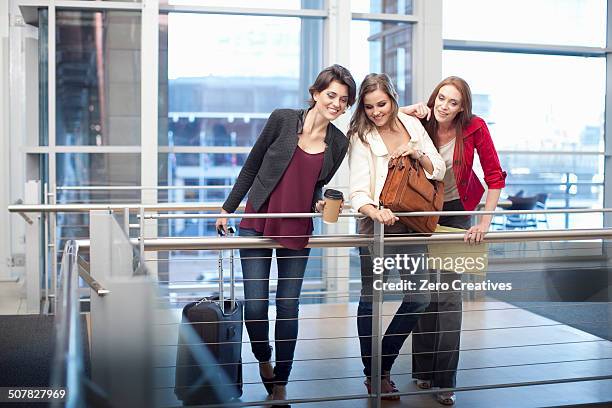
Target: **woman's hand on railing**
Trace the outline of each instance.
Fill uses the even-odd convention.
[[[217,219],[215,223],[216,230],[222,229],[226,235],[228,231],[227,226],[227,218],[217,218]],[[229,214],[226,210],[222,209],[221,208],[221,213],[224,214]]]
[[[473,226],[467,230],[464,236],[464,242],[471,244],[480,244],[484,239],[486,234],[489,230],[490,226],[489,222],[484,221]]]
[[[400,219],[394,215],[392,211],[386,208],[380,209],[375,208],[374,206],[369,204],[370,205],[363,206],[360,210],[363,214],[369,217],[374,221],[381,223],[385,225],[392,225]]]

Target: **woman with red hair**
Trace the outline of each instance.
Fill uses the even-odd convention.
[[[484,180],[488,188],[484,210],[493,211],[497,206],[501,191],[505,184],[506,173],[502,169],[488,128],[484,120],[472,113],[472,97],[470,88],[466,81],[456,76],[452,76],[445,79],[436,86],[426,105],[421,103],[402,108],[403,113],[419,117],[446,164],[444,180],[444,211],[473,211],[480,202],[485,190],[473,169],[474,153],[477,152],[484,174]],[[456,376],[459,356],[462,309],[461,291],[451,290],[431,294],[431,301],[413,332],[413,375],[419,388],[426,389],[434,387],[453,389],[456,385]],[[479,222],[472,226],[470,215],[440,216],[439,225],[467,229],[463,241],[473,244],[480,243],[489,229],[492,215],[481,216]],[[456,398],[453,392],[441,392],[436,395],[438,402],[445,405],[454,405]],[[461,275],[451,271],[441,271],[440,281],[450,283],[455,280],[461,280]]]

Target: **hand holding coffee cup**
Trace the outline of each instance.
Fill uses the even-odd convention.
[[[323,213],[323,221],[327,224],[332,224],[337,222],[341,209],[344,200],[343,197],[343,193],[337,190],[331,189],[327,189],[324,194]]]
[[[319,200],[315,205],[315,212],[322,213],[325,205],[325,201],[323,200]],[[344,201],[342,201],[340,205],[339,211],[341,214],[344,208]]]

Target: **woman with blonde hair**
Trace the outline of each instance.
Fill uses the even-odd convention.
[[[429,179],[442,180],[445,172],[444,162],[418,119],[398,111],[398,96],[389,77],[385,74],[372,73],[366,76],[361,85],[348,134],[350,139],[349,156],[350,178],[350,198],[352,207],[367,217],[359,221],[359,234],[373,234],[374,221],[385,225],[385,234],[409,234],[413,232],[401,223],[397,223],[398,219],[389,209],[379,207],[379,198],[386,179],[389,160],[399,156],[407,156],[419,162]],[[402,345],[416,324],[420,313],[426,309],[429,301],[429,293],[420,293],[416,290],[406,290],[401,304],[385,333],[382,343],[382,370],[381,387],[382,393],[394,393],[398,391],[390,377],[390,371]],[[361,247],[360,252],[362,289],[358,309],[357,323],[367,390],[371,391],[372,309],[372,297],[374,278],[371,248]],[[385,247],[385,256],[400,254],[411,254],[418,258],[427,250],[424,245]],[[405,270],[398,271],[402,280],[418,283],[423,273],[423,268],[411,271]],[[389,270],[384,270],[382,279],[387,280]],[[389,396],[382,399],[397,400],[400,396]]]

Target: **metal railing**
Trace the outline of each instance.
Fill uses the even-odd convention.
[[[217,211],[221,208],[222,202],[205,204],[199,203],[170,203],[148,204],[126,203],[93,204],[13,204],[6,207],[9,212],[18,214],[39,213],[87,213],[91,211],[102,210],[117,212],[127,209],[132,213],[138,213],[143,210],[149,213],[153,212],[192,211]],[[612,208],[582,208],[576,209],[518,210],[474,211],[447,211],[412,213],[396,213],[400,216],[449,215],[502,215],[525,214],[548,214],[603,213],[612,212]],[[191,215],[195,217],[214,218],[224,218],[262,217],[258,214],[177,214],[185,219],[185,215]],[[293,217],[297,218],[312,217],[321,217],[320,213],[293,213],[287,214],[267,214],[269,218],[282,218]],[[340,217],[364,217],[360,213],[345,213]],[[345,208],[350,208],[350,204],[345,204]]]
[[[65,244],[59,275],[60,286],[58,284],[58,306],[56,316],[57,337],[56,344],[54,371],[52,381],[53,387],[57,389],[61,387],[67,393],[62,405],[71,408],[76,408],[84,406],[83,389],[81,379],[85,376],[84,367],[84,358],[79,297],[78,290],[78,245],[73,241],[69,241]]]
[[[84,343],[87,339],[87,328],[83,327],[79,286],[80,277],[100,296],[111,293],[96,282],[85,270],[87,265],[80,256],[78,243],[73,240],[68,240],[64,247],[58,279],[57,307],[55,312],[56,332],[56,342],[51,382],[52,387],[64,393],[64,398],[53,400],[52,407],[58,407],[79,408],[85,406],[94,406],[104,408],[110,407],[106,395],[88,379],[85,367],[89,356],[84,349]]]
[[[26,246],[31,249],[39,244],[40,224],[35,223],[37,214],[44,225],[44,237],[43,248],[40,252],[44,254],[44,263],[40,266],[50,273],[50,287],[47,287],[48,278],[44,277],[42,292],[48,305],[54,305],[48,300],[53,300],[57,291],[55,256],[56,240],[60,238],[57,234],[57,223],[56,218],[58,214],[85,214],[90,211],[103,210],[124,214],[124,228],[126,232],[133,228],[138,235],[141,248],[144,242],[142,238],[145,234],[145,220],[184,219],[216,219],[220,214],[196,214],[195,211],[218,211],[222,203],[210,203],[206,204],[194,203],[175,203],[148,205],[132,204],[61,204],[57,205],[45,204],[25,204],[19,203],[7,207],[10,212],[21,215],[28,224],[27,230],[32,232],[25,236],[31,241]],[[608,213],[612,209],[564,209],[497,211],[448,212],[439,212],[438,215],[482,215],[486,214],[499,215],[518,215],[531,214],[535,215],[564,214]],[[39,274],[37,267],[33,262],[28,269],[29,282],[34,282]],[[305,217],[320,218],[320,214],[303,213],[305,214],[278,214],[277,217]],[[263,216],[258,214],[230,214],[223,217],[230,218],[257,218]],[[342,218],[358,218],[362,215],[350,213],[343,213]],[[129,214],[135,214],[138,224],[129,223]],[[409,216],[426,215],[431,213],[420,213],[418,214],[397,214]],[[176,211],[183,212],[182,214],[171,214]],[[523,236],[515,235],[517,239],[523,239]],[[489,233],[489,237],[494,239],[495,235]],[[81,237],[68,237],[76,240]],[[87,275],[82,276],[87,280]]]
[[[415,235],[411,236],[384,236],[380,223],[376,225],[374,236],[353,235],[312,236],[308,246],[312,248],[341,248],[364,246],[372,248],[372,256],[383,256],[386,247],[411,244],[463,243],[463,235],[455,233],[434,234],[430,236]],[[148,252],[183,250],[215,250],[249,248],[278,248],[282,247],[271,237],[201,238],[147,238],[141,229],[140,237],[128,240],[132,246]],[[537,241],[597,240],[605,240],[612,237],[612,229],[601,229],[488,232],[486,240],[490,243]],[[571,383],[612,379],[612,375],[586,375],[567,378],[532,381],[519,381],[511,383],[499,383],[462,386],[449,389],[422,391],[401,391],[398,395],[407,396],[446,391],[455,392],[552,384]],[[382,337],[383,317],[388,316],[383,310],[383,291],[373,291],[372,330],[373,348],[370,355],[373,359],[372,378],[380,378],[382,352],[380,345]],[[93,259],[88,263],[68,250],[71,261],[73,279],[78,275],[73,272],[77,269],[89,286],[99,295],[107,294],[109,301],[114,301],[113,285],[104,278],[105,287],[96,281],[101,277],[95,273],[89,275],[84,273],[88,270],[100,270],[101,265],[92,265]],[[290,398],[286,403],[301,403],[364,399],[369,398],[374,406],[380,406],[381,398],[392,395],[381,393],[380,383],[372,381],[372,393],[320,396],[305,398]],[[156,214],[157,211],[173,211],[166,206],[130,206],[140,217],[141,226],[145,219],[155,219],[167,217],[189,217],[217,218],[220,214]],[[551,213],[565,212],[560,210],[535,210],[531,211],[467,212],[440,212],[447,215],[479,214]],[[70,243],[70,248],[78,248],[81,254],[89,252],[92,257],[93,234],[91,239],[80,239]],[[39,206],[12,206],[11,212],[59,211],[59,209]],[[125,214],[125,208],[113,208],[111,212],[107,206],[100,212],[98,206],[81,206],[93,211],[90,218],[94,218],[94,214]],[[226,403],[218,406],[244,406],[274,403],[270,401],[258,400]],[[298,341],[330,341],[357,338],[352,336],[336,336],[296,340]],[[321,214],[269,214],[268,217],[319,217]],[[570,210],[574,213],[599,212],[608,212],[612,209],[597,209],[593,210]],[[227,218],[256,217],[259,215],[233,214]],[[58,300],[63,299],[62,287],[67,287],[63,282],[59,287]],[[330,381],[355,378],[350,376],[332,377]],[[154,308],[153,304],[141,303],[139,308]],[[297,320],[316,319],[328,319],[333,317],[317,318],[301,317]],[[118,222],[116,227],[125,232],[125,225]],[[98,233],[97,242],[110,241],[104,238]],[[295,381],[320,381],[324,379],[299,379]],[[358,217],[361,215],[349,213],[342,217]],[[344,319],[357,317],[348,315],[335,317]],[[193,211],[199,211],[201,207],[191,206]],[[65,281],[63,272],[60,276],[60,282]],[[57,310],[61,317],[63,306]],[[555,327],[541,324],[536,327]],[[77,366],[69,367],[74,373]],[[499,329],[512,329],[511,325]],[[92,317],[97,309],[93,306]],[[519,325],[518,329],[530,326]],[[495,310],[484,307],[484,311]],[[100,259],[100,253],[93,258]],[[76,211],[86,211],[82,207]],[[404,214],[411,216],[424,214]],[[92,227],[91,233],[98,229]],[[572,342],[560,342],[567,345]],[[346,296],[339,291],[339,296]],[[498,346],[502,351],[505,346]],[[245,362],[245,367],[252,363]],[[489,329],[472,329],[477,330],[493,330]],[[598,359],[604,361],[606,357]],[[158,348],[166,345],[160,344]]]
[[[371,394],[348,394],[322,397],[300,398],[291,398],[286,401],[267,401],[263,400],[227,403],[207,406],[216,407],[234,407],[276,403],[286,403],[293,404],[363,399],[369,398],[373,407],[381,406],[381,398],[396,395],[406,396],[438,393],[447,391],[454,392],[507,388],[537,385],[546,385],[606,380],[612,379],[612,373],[607,375],[587,376],[546,380],[499,383],[438,389],[434,390],[404,391],[397,393],[383,393],[379,382],[373,380]],[[372,256],[383,256],[385,245],[396,245],[416,243],[436,243],[463,242],[463,234],[436,234],[430,237],[385,237],[381,225],[376,223],[374,237],[348,236],[312,237],[308,246],[312,248],[321,247],[338,247],[369,246],[373,249]],[[210,238],[176,239],[168,238],[144,239],[144,247],[146,251],[190,250],[209,249],[215,250],[241,248],[281,248],[272,238],[240,238]],[[516,232],[492,232],[487,235],[487,242],[515,242],[525,240],[546,240],[603,239],[612,237],[612,229],[592,229],[588,230]],[[382,352],[381,348],[382,334],[382,321],[384,314],[382,308],[382,291],[374,291],[372,317],[373,315],[372,334],[373,343],[370,356],[373,360],[372,378],[380,378]],[[331,377],[326,380],[349,379],[354,377]],[[334,336],[323,340],[343,339],[343,336]],[[86,247],[86,242],[81,243]]]

